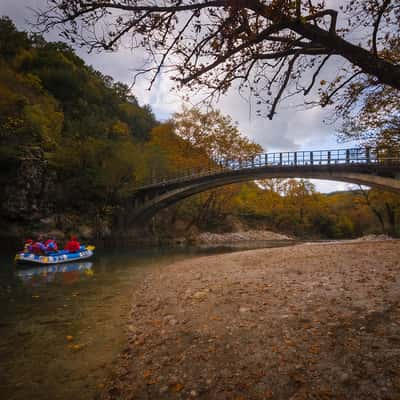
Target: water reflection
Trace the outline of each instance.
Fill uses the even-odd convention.
[[[28,269],[17,269],[17,275],[23,282],[27,286],[38,286],[57,281],[62,283],[69,284],[79,281],[81,278],[93,276],[94,273],[92,268],[93,264],[92,262],[75,262],[77,263],[59,264],[53,264],[40,267],[36,266]]]

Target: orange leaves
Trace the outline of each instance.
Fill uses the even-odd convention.
[[[296,345],[292,340],[286,339],[284,341],[287,346],[290,347],[295,347]]]
[[[77,351],[82,350],[85,346],[81,344],[73,344],[69,346],[73,351]]]
[[[316,344],[314,345],[309,348],[309,352],[313,354],[319,354],[320,352],[320,346]]]
[[[217,110],[213,110],[207,113],[203,113],[198,109],[195,108],[191,109],[185,109],[180,113],[174,115],[174,124],[176,133],[184,140],[192,144],[195,148],[200,149],[206,154],[209,159],[215,160],[224,159],[234,159],[259,153],[263,151],[261,146],[242,136],[236,125],[231,118],[223,115]]]
[[[160,383],[159,382],[158,378],[152,379],[152,372],[149,370],[145,370],[142,375],[144,379],[148,380],[146,382],[147,385],[154,385],[158,383]]]
[[[145,378],[149,378],[151,375],[151,371],[147,370],[143,372],[143,377]]]
[[[276,353],[280,352],[279,351],[277,346],[272,346],[271,348],[271,352]]]
[[[177,383],[172,386],[171,387],[171,391],[177,393],[181,391],[184,387],[184,385],[180,383]]]

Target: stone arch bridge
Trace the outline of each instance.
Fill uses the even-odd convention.
[[[154,179],[149,183],[138,188],[134,196],[131,216],[136,220],[144,220],[152,217],[156,212],[192,195],[211,189],[230,184],[255,180],[278,178],[300,178],[339,181],[369,186],[398,193],[400,194],[400,154],[392,155],[384,151],[376,151],[369,148],[287,152],[261,154],[236,160],[222,160],[207,169],[184,171],[178,176]]]

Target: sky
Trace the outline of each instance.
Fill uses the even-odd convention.
[[[230,90],[216,105],[223,113],[229,115],[238,125],[239,130],[245,135],[261,145],[268,152],[307,150],[324,150],[349,147],[356,145],[355,143],[338,143],[335,133],[335,126],[324,122],[328,115],[329,111],[318,107],[305,110],[295,106],[301,103],[301,98],[292,100],[294,103],[286,103],[281,105],[272,121],[264,117],[257,117],[250,107],[248,102],[240,96],[236,90]],[[129,49],[121,48],[116,52],[95,52],[88,54],[85,49],[75,48],[77,54],[84,59],[86,63],[99,70],[104,74],[112,76],[114,80],[123,82],[129,85],[133,83],[134,69],[143,62],[144,54],[139,51],[132,53]],[[165,75],[161,75],[149,92],[147,80],[142,79],[134,86],[133,91],[140,104],[149,104],[160,121],[166,120],[175,112],[180,110],[183,104],[179,94],[172,92],[172,81]],[[33,21],[34,17],[32,9],[38,9],[44,6],[44,0],[0,0],[0,15],[5,15],[11,18],[19,29],[30,30],[29,21]],[[315,180],[316,190],[323,192],[352,189],[354,186],[346,183]],[[340,65],[340,60],[336,59],[334,63],[330,64],[325,73],[329,75],[335,72]],[[61,40],[56,30],[45,35],[47,40]]]

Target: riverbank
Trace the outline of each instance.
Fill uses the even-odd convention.
[[[309,244],[204,257],[178,262],[148,275],[135,291],[128,331],[128,344],[118,360],[118,367],[104,394],[106,399],[185,399],[190,398],[211,399],[396,399],[400,397],[400,296],[399,273],[400,241]]]

